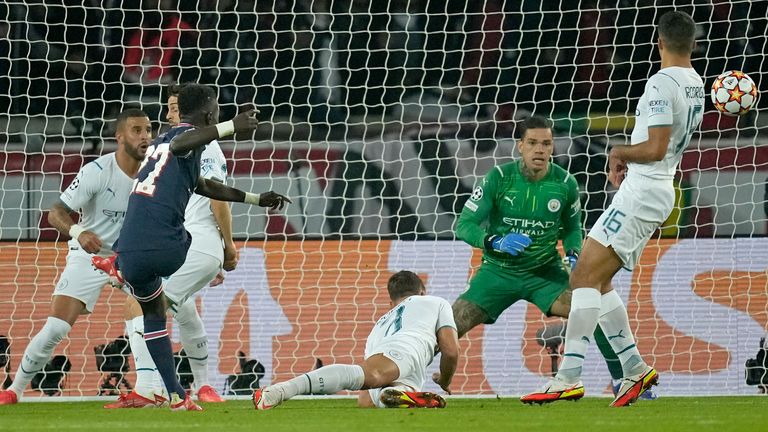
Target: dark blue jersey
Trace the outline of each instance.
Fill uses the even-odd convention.
[[[196,186],[200,173],[200,160],[204,145],[184,155],[176,156],[170,151],[169,144],[174,138],[187,131],[193,129],[192,125],[182,124],[155,139],[149,148],[134,183],[133,190],[130,196],[125,218],[116,247],[117,252],[130,251],[171,249],[188,241],[188,234],[184,227],[184,215],[187,204]]]

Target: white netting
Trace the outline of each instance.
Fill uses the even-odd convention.
[[[166,83],[196,81],[217,87],[224,119],[251,105],[260,108],[262,123],[254,142],[222,141],[233,183],[241,189],[286,191],[295,201],[286,212],[265,217],[261,210],[234,205],[234,230],[242,248],[242,262],[223,287],[204,291],[198,300],[210,339],[212,377],[221,391],[226,375],[237,371],[237,350],[256,358],[267,367],[263,383],[310,369],[318,357],[325,363],[359,361],[372,320],[387,308],[385,282],[391,272],[408,267],[428,278],[428,289],[452,301],[461,293],[480,254],[454,238],[453,225],[477,178],[514,156],[515,123],[532,111],[556,120],[556,161],[575,175],[581,187],[587,228],[593,224],[613,192],[605,183],[605,147],[610,143],[625,143],[633,126],[633,111],[647,78],[659,68],[654,25],[662,13],[676,6],[692,14],[699,28],[694,64],[707,83],[726,69],[747,71],[765,94],[768,82],[766,2],[536,1],[254,1],[244,0],[181,2],[163,0],[9,1],[0,4],[0,134],[3,140],[0,204],[0,333],[11,339],[11,369],[15,372],[30,337],[42,327],[55,281],[64,264],[66,248],[46,222],[45,211],[85,161],[114,148],[112,119],[123,107],[141,105],[162,128]],[[635,275],[619,275],[615,286],[628,302],[642,352],[661,370],[668,394],[751,393],[743,380],[744,361],[754,353],[768,321],[765,183],[768,172],[765,120],[757,110],[737,120],[718,116],[707,101],[705,120],[680,165],[678,207],[657,240],[652,240]],[[520,393],[534,387],[550,370],[550,359],[534,339],[545,321],[534,307],[518,303],[495,325],[473,331],[462,343],[463,357],[455,389],[460,393]],[[122,335],[122,294],[106,290],[92,316],[81,320],[56,353],[67,353],[73,365],[64,394],[95,395],[98,377],[92,347]],[[593,390],[605,387],[609,378],[596,351],[590,353],[585,381]]]

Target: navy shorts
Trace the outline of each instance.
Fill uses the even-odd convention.
[[[120,270],[125,281],[133,296],[140,302],[147,302],[159,296],[162,292],[162,278],[172,275],[184,264],[190,242],[173,249],[142,251],[131,251],[119,252],[117,258],[117,266]]]

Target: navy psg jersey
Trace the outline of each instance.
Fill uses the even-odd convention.
[[[115,249],[117,252],[143,250],[159,250],[176,247],[186,242],[189,236],[184,227],[184,215],[187,204],[196,187],[200,172],[200,160],[204,145],[183,155],[174,155],[170,150],[170,142],[176,137],[194,128],[188,124],[181,124],[154,140],[149,148],[134,183],[124,221]]]

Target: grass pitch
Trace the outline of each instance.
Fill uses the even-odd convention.
[[[353,399],[330,399],[294,400],[272,410],[264,412],[255,411],[250,401],[229,401],[224,404],[205,404],[205,412],[171,412],[166,409],[103,410],[101,402],[45,403],[22,403],[12,406],[0,406],[0,431],[103,431],[107,432],[130,431],[224,431],[228,432],[329,431],[437,431],[488,432],[493,431],[556,432],[569,430],[578,432],[621,431],[643,432],[648,431],[737,431],[764,430],[768,424],[768,397],[729,397],[677,398],[669,397],[651,401],[642,401],[628,408],[608,408],[609,398],[586,398],[577,402],[563,402],[541,406],[525,406],[514,398],[488,399],[449,399],[446,409],[358,409]]]

